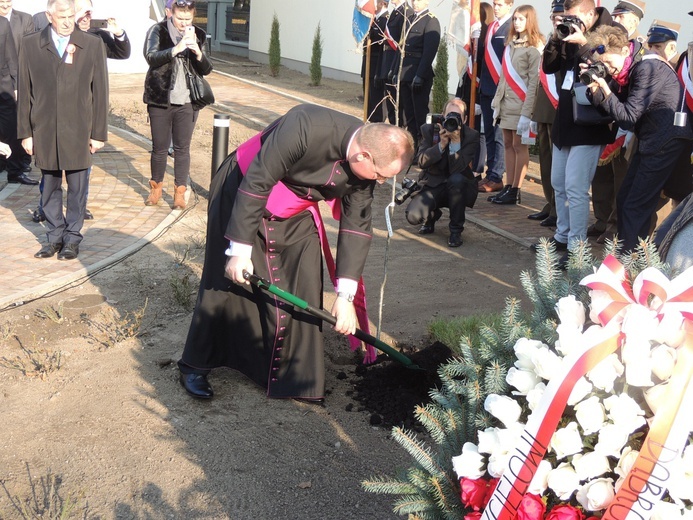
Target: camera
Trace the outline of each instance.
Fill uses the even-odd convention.
[[[395,193],[394,200],[397,205],[401,205],[418,189],[418,185],[416,181],[407,177],[402,180],[402,188]]]
[[[446,131],[451,132],[459,130],[463,123],[461,115],[455,112],[450,112],[446,117],[441,114],[428,114],[426,121],[426,123],[431,124],[435,127],[440,124]]]
[[[563,40],[569,36],[575,33],[577,28],[584,25],[581,19],[575,16],[564,16],[559,24],[557,24],[555,31],[556,31],[556,35],[559,40]]]
[[[607,67],[604,63],[600,62],[597,62],[590,64],[588,68],[581,72],[579,78],[583,84],[588,85],[593,82],[592,76],[595,76],[599,78],[605,79],[609,74]]]

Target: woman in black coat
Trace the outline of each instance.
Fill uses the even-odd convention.
[[[646,49],[637,41],[629,41],[623,31],[606,25],[597,29],[588,37],[588,45],[592,52],[592,59],[605,65],[610,78],[609,82],[592,73],[593,82],[590,86],[593,96],[592,103],[608,112],[620,127],[634,132],[638,139],[638,147],[617,197],[618,233],[624,251],[634,250],[640,238],[649,236],[651,219],[656,209],[660,193],[687,142],[693,138],[690,125],[675,120],[675,115],[682,105],[682,87],[674,70],[664,59]],[[584,71],[588,65],[581,65]]]
[[[192,104],[186,80],[186,69],[198,75],[208,75],[212,70],[212,65],[203,51],[206,38],[204,31],[192,25],[195,9],[194,0],[174,0],[171,8],[172,16],[149,29],[145,42],[144,55],[150,67],[146,75],[143,100],[147,104],[152,136],[152,141],[150,193],[145,205],[157,205],[162,195],[163,181],[166,165],[169,145],[173,140],[175,188],[173,209],[185,208],[185,195],[190,169],[190,144],[197,117],[197,108]]]

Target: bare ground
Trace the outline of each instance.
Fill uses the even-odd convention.
[[[284,400],[268,400],[262,390],[234,371],[215,371],[210,379],[217,394],[211,402],[195,402],[182,391],[175,362],[182,352],[203,257],[211,142],[211,109],[204,110],[194,135],[192,180],[200,196],[186,215],[159,239],[126,260],[73,287],[0,315],[0,518],[29,518],[32,510],[50,519],[50,499],[61,501],[53,510],[72,504],[75,518],[125,518],[314,519],[393,518],[391,499],[362,492],[359,481],[374,475],[390,475],[411,463],[410,457],[389,437],[389,430],[369,425],[370,412],[353,399],[357,363],[342,337],[326,331],[328,393],[325,408]],[[445,217],[438,233],[422,238],[405,221],[400,207],[393,217],[394,236],[389,242],[383,217],[374,222],[376,233],[365,274],[373,323],[381,322],[381,339],[411,351],[430,345],[426,325],[434,318],[501,310],[507,295],[520,296],[519,272],[533,266],[533,258],[524,248],[468,223],[463,247],[453,251],[446,247]],[[308,77],[288,70],[271,79],[265,67],[235,59],[235,66],[215,63],[215,67],[312,99],[358,113],[360,85],[325,80],[322,87],[308,87]],[[112,123],[150,137],[140,89],[132,87],[132,78],[111,77]],[[246,121],[232,117],[231,144],[237,144],[258,129]],[[384,185],[376,190],[375,215],[383,215],[392,190]],[[386,277],[381,320],[378,309],[382,281]],[[330,307],[332,295],[326,294],[326,307]]]

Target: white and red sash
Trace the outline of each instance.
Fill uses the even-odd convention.
[[[555,74],[546,74],[540,66],[540,82],[549,100],[555,109],[558,107],[559,97],[556,81]]]
[[[684,93],[686,101],[686,104],[693,113],[693,82],[691,79],[689,72],[689,67],[688,56],[686,53],[682,58],[683,60],[682,64],[679,67],[678,75],[681,82],[684,88]]]
[[[527,85],[515,68],[512,62],[511,56],[510,45],[507,45],[504,51],[502,63],[502,69],[506,81],[512,90],[520,99],[523,103],[525,101],[527,93]]]
[[[502,68],[501,62],[496,54],[491,42],[495,33],[499,27],[499,23],[496,19],[489,27],[487,32],[485,45],[484,60],[491,76],[495,84],[497,85],[499,81]]]

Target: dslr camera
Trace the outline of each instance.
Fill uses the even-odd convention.
[[[394,200],[397,205],[403,204],[419,187],[416,181],[410,178],[404,178],[402,181],[402,188],[395,193]]]
[[[557,39],[562,40],[575,33],[578,28],[585,27],[581,19],[575,16],[564,16],[559,24],[557,25],[555,30]]]
[[[604,79],[608,77],[609,73],[606,65],[602,62],[596,62],[591,64],[590,64],[588,68],[581,72],[579,76],[580,81],[585,85],[590,85],[593,81],[592,76]]]
[[[427,114],[426,123],[431,124],[437,129],[437,125],[441,125],[443,129],[449,132],[453,132],[459,130],[463,123],[461,115],[455,112],[450,112],[446,117],[441,114]]]

